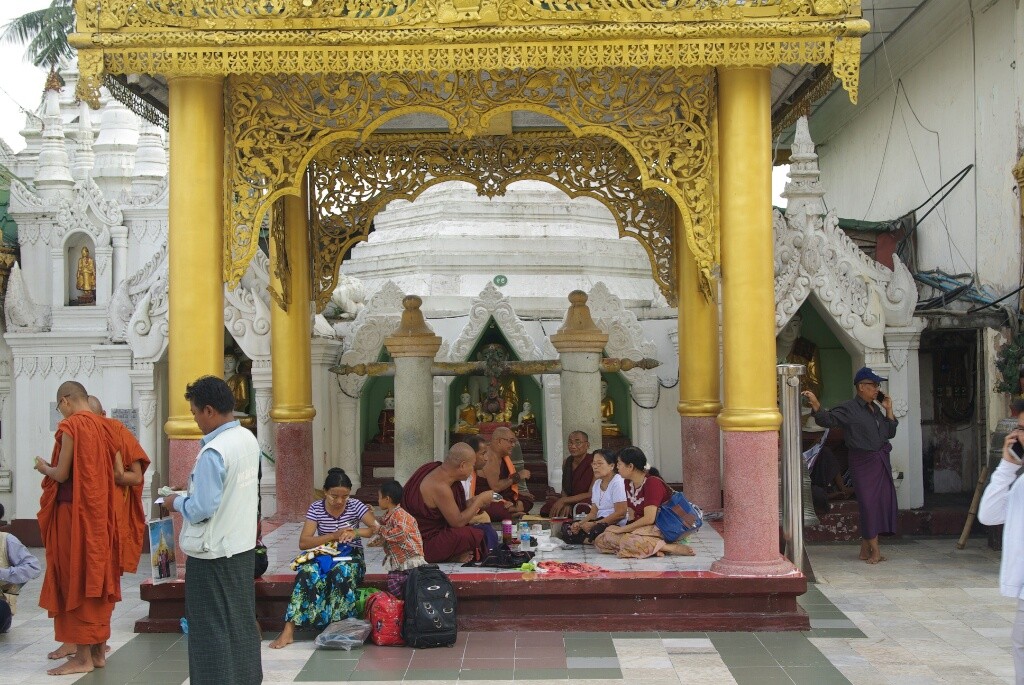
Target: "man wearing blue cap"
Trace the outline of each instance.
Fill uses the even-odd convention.
[[[896,534],[898,508],[890,458],[891,446],[889,440],[895,436],[899,421],[893,415],[892,398],[880,392],[879,384],[887,379],[880,377],[866,366],[855,373],[854,384],[857,396],[830,410],[823,409],[812,391],[804,391],[812,409],[814,419],[820,426],[828,428],[842,427],[845,442],[849,451],[849,464],[858,503],[862,539],[860,558],[871,565],[886,560],[879,551],[878,534]]]

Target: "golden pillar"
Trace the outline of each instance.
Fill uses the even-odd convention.
[[[312,421],[316,413],[312,403],[311,357],[311,286],[306,204],[305,198],[289,195],[283,199],[285,245],[289,270],[283,276],[288,279],[288,288],[282,289],[276,267],[278,259],[276,240],[270,239],[271,287],[279,292],[290,291],[290,301],[285,311],[274,298],[271,305],[271,337],[273,392],[271,418],[277,423],[299,423]]]
[[[678,329],[680,378],[678,411],[681,416],[702,417],[716,417],[721,409],[717,302],[706,300],[698,285],[699,272],[696,260],[687,245],[682,230],[681,219],[677,214],[676,240],[679,263]]]
[[[679,292],[678,301],[679,383],[680,400],[678,406],[681,424],[684,493],[692,502],[709,511],[721,509],[720,432],[715,420],[720,410],[718,314],[717,301],[708,301],[699,288],[699,272],[696,261],[686,242],[682,217],[676,212],[676,241],[679,264],[678,273]]]
[[[775,318],[771,175],[770,69],[766,68],[720,68],[719,75],[720,206],[723,316],[724,391],[725,407],[717,420],[724,431],[775,431],[782,424],[776,397],[775,358]]]
[[[280,520],[301,521],[314,494],[313,473],[313,419],[316,413],[312,403],[311,360],[311,290],[306,197],[304,192],[302,197],[289,195],[283,199],[283,242],[288,268],[278,276],[278,263],[285,256],[278,254],[278,237],[270,236],[271,288],[280,293],[288,292],[290,296],[286,310],[272,297],[271,310],[272,407],[270,415],[274,423],[275,449],[276,515]],[[282,288],[281,277],[287,279],[287,288]]]
[[[724,462],[725,554],[711,569],[729,575],[782,575],[793,572],[793,566],[778,553],[778,430],[782,419],[777,406],[775,384],[774,275],[771,206],[771,172],[770,71],[767,67],[719,68],[719,102],[720,222],[721,231],[724,407],[717,420],[723,431]]]
[[[223,375],[224,333],[223,262],[224,166],[223,77],[173,77],[168,79],[169,140],[168,335],[169,417],[165,425],[166,434],[173,439],[194,439],[202,435],[190,412],[189,404],[184,398],[186,385],[202,375]]]

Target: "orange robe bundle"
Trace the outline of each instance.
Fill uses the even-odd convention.
[[[79,411],[59,423],[50,465],[57,466],[63,433],[75,440],[70,482],[71,502],[58,501],[58,484],[50,478],[44,478],[38,520],[46,554],[46,572],[38,604],[54,619],[56,641],[78,644],[99,644],[110,638],[110,619],[115,603],[120,600],[120,553],[116,515],[117,488],[113,479],[113,452],[105,418],[87,411]]]
[[[122,574],[136,572],[140,559],[144,540],[147,530],[146,517],[142,503],[142,493],[144,485],[141,483],[133,486],[116,486],[117,496],[116,512],[120,545],[120,570]],[[118,420],[107,417],[106,422],[113,453],[120,453],[124,469],[126,473],[136,461],[140,461],[143,477],[151,461],[131,431]]]

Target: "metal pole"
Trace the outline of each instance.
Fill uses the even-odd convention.
[[[782,461],[783,532],[786,543],[786,556],[799,569],[803,570],[803,505],[802,500],[803,488],[802,467],[800,395],[800,377],[805,373],[805,366],[798,364],[781,364],[776,367],[779,378],[779,390],[783,420],[782,431]]]

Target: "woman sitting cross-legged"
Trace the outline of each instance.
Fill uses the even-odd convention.
[[[355,615],[356,590],[366,574],[361,538],[368,538],[376,533],[378,526],[371,509],[360,501],[350,497],[352,482],[341,468],[331,468],[323,484],[324,498],[310,505],[299,540],[299,549],[308,550],[327,544],[346,545],[351,546],[350,561],[335,561],[326,571],[315,558],[298,566],[294,588],[285,615],[285,625],[281,635],[270,644],[270,648],[279,649],[293,642],[296,627],[322,629],[329,624]]]
[[[625,481],[629,522],[625,526],[608,528],[595,539],[594,545],[602,553],[614,553],[621,558],[645,558],[656,555],[675,554],[687,556],[695,555],[692,549],[684,544],[666,542],[655,524],[658,508],[671,498],[672,491],[660,477],[657,469],[648,466],[646,456],[639,447],[629,446],[618,453],[617,470]]]
[[[624,480],[615,470],[616,461],[613,451],[605,449],[598,449],[593,451],[592,469],[596,477],[591,490],[591,508],[585,519],[572,524],[570,530],[573,535],[582,535],[585,542],[591,542],[610,526],[622,525],[626,522],[627,506]]]

